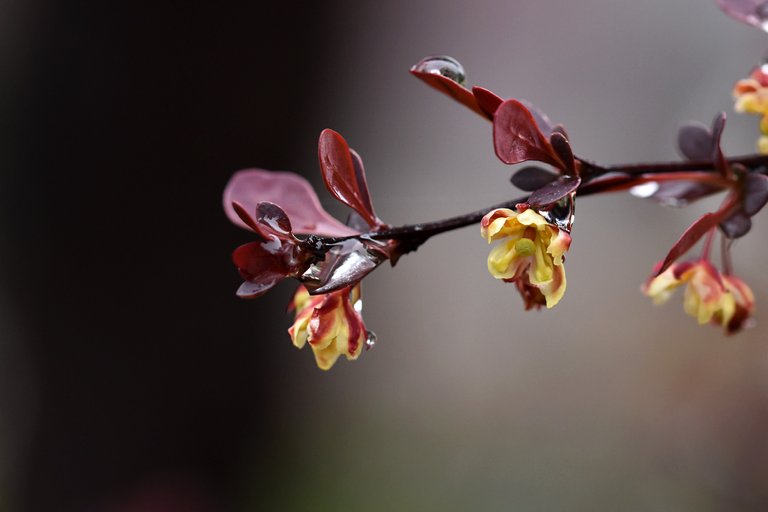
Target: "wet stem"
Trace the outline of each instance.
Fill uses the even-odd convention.
[[[721,186],[726,190],[736,184],[722,177],[713,162],[674,162],[627,164],[604,166],[582,159],[578,159],[581,165],[581,174],[584,180],[575,193],[580,197],[602,193],[626,190],[634,186],[652,181],[665,181],[682,180],[706,182]],[[527,195],[469,213],[436,221],[375,229],[365,233],[344,237],[320,238],[326,244],[332,244],[355,238],[365,238],[379,240],[407,240],[418,241],[417,247],[432,236],[478,223],[489,211],[499,208],[515,209],[516,205],[528,201]],[[739,164],[751,170],[768,165],[768,156],[760,155],[749,155],[726,160],[729,165]],[[596,179],[611,173],[616,173],[615,177]]]

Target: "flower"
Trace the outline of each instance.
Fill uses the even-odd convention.
[[[731,276],[722,276],[709,261],[702,260],[697,262],[676,263],[657,276],[650,278],[643,287],[643,292],[654,300],[654,304],[663,304],[671,297],[675,289],[687,283],[683,301],[685,313],[697,319],[700,325],[711,323],[723,327],[729,335],[741,329],[754,310],[754,297],[749,287],[738,278]]]
[[[758,140],[757,145],[759,153],[768,154],[768,73],[763,68],[765,67],[758,67],[751,73],[750,78],[739,80],[734,87],[733,91],[733,95],[736,102],[734,108],[737,112],[757,114],[763,116],[760,123],[760,127],[762,134]]]
[[[722,279],[726,289],[730,292],[734,299],[735,303],[735,310],[734,314],[726,327],[727,334],[733,334],[739,331],[744,327],[747,326],[750,319],[754,313],[755,305],[755,300],[753,292],[747,284],[737,277],[729,275],[723,275]]]
[[[325,294],[311,296],[303,285],[299,286],[290,305],[296,312],[295,321],[288,331],[294,345],[300,349],[308,342],[314,353],[318,368],[325,370],[330,369],[341,355],[345,355],[348,360],[354,360],[358,358],[365,343],[367,332],[359,311],[361,307],[361,286],[358,284]]]
[[[501,239],[507,240],[492,249],[488,257],[488,270],[495,278],[516,284],[525,302],[526,309],[539,308],[544,304],[548,308],[555,306],[563,297],[566,287],[566,282],[564,266],[564,254],[570,246],[571,238],[567,232],[551,224],[541,215],[531,208],[521,211],[499,208],[487,213],[481,221],[481,234],[489,243]]]

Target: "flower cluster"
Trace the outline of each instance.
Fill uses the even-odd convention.
[[[687,285],[683,301],[685,313],[697,319],[700,325],[711,323],[724,329],[730,335],[744,328],[754,311],[754,296],[750,288],[740,279],[731,275],[721,275],[709,261],[701,260],[696,262],[686,262],[672,265],[662,273],[649,279],[643,287],[643,291],[652,298],[655,304],[663,304],[672,296],[675,289],[685,284]]]
[[[749,78],[740,80],[735,84],[733,91],[733,95],[735,100],[735,110],[738,112],[756,114],[762,116],[760,123],[761,135],[757,142],[758,151],[763,154],[768,154],[768,74],[766,74],[768,67],[762,66],[752,71]]]

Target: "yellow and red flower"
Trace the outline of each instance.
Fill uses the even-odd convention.
[[[564,264],[564,255],[571,243],[571,237],[567,232],[551,224],[542,216],[534,210],[529,208],[522,211],[500,208],[489,212],[481,221],[481,235],[490,242],[502,239],[506,240],[492,249],[488,257],[488,270],[495,278],[515,283],[523,298],[527,309],[538,308],[544,305],[548,308],[555,306],[563,297],[566,287]]]
[[[301,348],[308,342],[314,353],[317,365],[320,369],[327,370],[331,368],[342,354],[349,360],[358,359],[366,340],[367,332],[358,308],[362,305],[360,283],[325,294],[311,296],[303,285],[298,288],[291,303],[291,309],[295,309],[296,313],[295,321],[288,331],[295,347]]]
[[[685,284],[687,285],[683,301],[685,313],[697,319],[700,325],[709,323],[723,327],[728,334],[735,333],[743,327],[754,311],[754,297],[749,287],[741,280],[732,276],[722,276],[709,261],[676,263],[657,276],[649,278],[643,287],[643,292],[652,298],[655,304],[664,304],[673,294],[675,289]]]
[[[762,134],[758,140],[757,145],[758,151],[764,154],[768,154],[768,74],[765,73],[762,67],[758,67],[751,73],[750,78],[739,80],[735,85],[733,91],[733,95],[736,102],[734,108],[737,112],[762,115],[760,126]]]

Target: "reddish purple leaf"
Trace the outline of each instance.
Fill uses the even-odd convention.
[[[559,158],[565,165],[564,171],[570,174],[575,174],[576,172],[575,159],[570,145],[565,135],[560,132],[553,132],[550,136],[550,144],[552,145],[553,149]]]
[[[321,132],[318,145],[318,155],[323,178],[327,188],[336,198],[360,214],[369,225],[373,226],[380,223],[372,210],[365,180],[361,166],[360,182],[349,146],[342,136],[333,130],[326,129]]]
[[[476,86],[472,88],[472,92],[480,109],[487,114],[488,119],[492,119],[497,109],[504,100],[492,92],[484,88]]]
[[[745,189],[743,203],[743,209],[745,214],[751,217],[760,211],[768,201],[768,176],[761,174],[751,173],[746,177],[745,184]]]
[[[238,203],[244,212],[255,212],[257,204],[267,201],[280,205],[290,219],[295,233],[306,234],[316,234],[326,236],[346,236],[358,233],[334,218],[323,209],[311,185],[303,178],[293,173],[255,169],[247,169],[235,173],[226,186],[223,197],[224,209],[230,220],[237,225],[246,229],[253,229],[237,212],[232,203]]]
[[[543,168],[533,166],[529,166],[521,169],[511,176],[511,183],[518,188],[525,191],[534,191],[539,189],[558,178],[558,175]]]
[[[520,101],[532,115],[539,129],[545,136],[549,137],[556,132],[560,132],[567,140],[568,136],[563,126],[559,124],[558,125],[554,125],[547,115],[541,110],[526,100],[520,100]]]
[[[712,151],[711,158],[714,163],[716,168],[720,171],[721,175],[729,179],[732,173],[732,172],[728,166],[722,151],[720,143],[725,124],[726,116],[725,112],[720,112],[713,120],[711,129],[713,146]]]
[[[350,151],[355,171],[356,178],[358,183],[362,183],[366,185],[360,188],[361,198],[368,211],[374,212],[372,203],[367,185],[367,181],[362,160],[358,153],[354,150],[350,148]]]
[[[256,222],[258,223],[259,231],[264,235],[271,234],[281,238],[292,237],[292,228],[291,223],[286,213],[277,205],[270,202],[265,201],[258,204],[256,210]]]
[[[766,21],[768,21],[768,6],[764,0],[716,0],[719,7],[727,14],[737,20],[750,25],[766,30]]]
[[[686,252],[694,245],[710,230],[719,224],[722,219],[724,212],[720,211],[713,213],[708,213],[704,215],[692,224],[672,247],[663,261],[656,274],[658,275],[665,271],[670,265]]]
[[[478,104],[473,93],[452,79],[435,72],[423,71],[416,69],[427,59],[424,59],[412,67],[410,71],[413,75],[432,87],[445,94],[484,117],[491,118]]]
[[[747,234],[750,230],[752,225],[751,220],[744,212],[740,210],[721,222],[719,226],[723,233],[729,238],[734,239],[739,238]]]
[[[678,133],[678,146],[681,153],[685,158],[694,161],[708,161],[712,158],[713,148],[714,147],[712,134],[707,127],[700,123],[692,122],[681,127]]]
[[[502,103],[497,110],[494,119],[494,145],[497,156],[506,164],[515,164],[530,160],[545,162],[559,169],[563,169],[565,167],[556,155],[550,143],[539,129],[530,111],[517,100],[511,99]]]
[[[285,278],[282,274],[264,273],[249,280],[244,281],[238,289],[236,295],[241,298],[256,298],[264,294],[274,286]]]
[[[527,202],[533,207],[538,208],[546,208],[572,193],[577,189],[581,182],[581,178],[574,176],[563,176],[545,185],[531,194]]]

